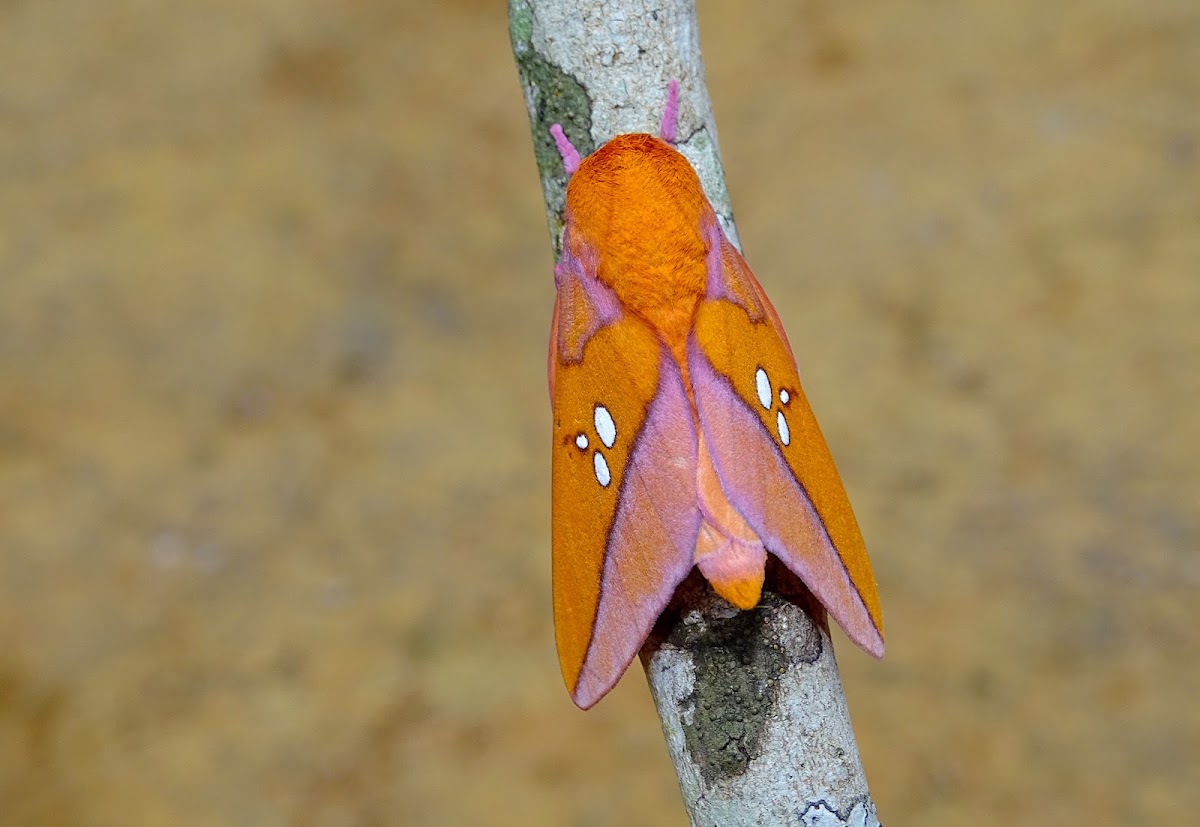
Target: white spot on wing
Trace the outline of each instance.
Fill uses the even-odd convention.
[[[588,439],[586,435],[581,433],[576,436],[575,443],[580,450],[586,450],[589,444]]]
[[[780,389],[779,394],[780,403],[786,405],[790,400],[790,395],[786,389]]]
[[[780,439],[783,445],[786,446],[790,444],[790,431],[783,412],[779,411],[777,415],[777,425]]]
[[[762,368],[758,368],[755,375],[757,395],[761,405],[764,409],[769,410],[772,406],[772,393],[769,379],[766,373]]]
[[[601,440],[607,448],[612,448],[615,443],[616,435],[616,425],[609,411],[603,405],[596,405],[594,413],[594,424],[597,432]]]
[[[611,481],[611,476],[609,468],[606,461],[601,453],[598,451],[594,453],[594,463],[595,473],[599,484],[603,487],[608,487]]]

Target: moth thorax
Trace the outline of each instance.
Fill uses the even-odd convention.
[[[705,259],[706,243],[702,229],[712,213],[695,173],[688,161],[677,151],[656,137],[635,134],[617,137],[584,160],[568,186],[567,205],[570,220],[583,241],[597,252],[598,278],[612,288],[624,305],[654,322],[658,317],[689,313],[695,301],[704,292],[706,281]]]

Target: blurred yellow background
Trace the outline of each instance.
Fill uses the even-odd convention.
[[[503,2],[169,2],[14,1],[0,5],[0,825],[683,825],[686,820],[640,669],[589,714],[574,709],[557,674],[549,607],[547,331],[553,294],[551,254]],[[700,25],[730,187],[748,259],[780,310],[873,554],[888,622],[889,657],[876,664],[839,639],[843,674],[869,778],[885,824],[1187,824],[1200,806],[1200,471],[1200,7],[1191,1],[857,3],[703,0]]]

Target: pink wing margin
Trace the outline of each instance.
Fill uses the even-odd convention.
[[[700,524],[696,482],[697,440],[682,379],[673,359],[663,352],[659,388],[626,467],[619,497],[620,502],[608,539],[601,586],[601,595],[591,641],[574,695],[576,703],[585,710],[606,694],[626,671],[677,588],[693,567],[693,555]],[[639,549],[654,548],[652,558]]]
[[[689,370],[702,432],[714,460],[714,466],[727,497],[772,553],[802,580],[856,644],[877,658],[883,656],[884,640],[837,547],[808,494],[754,408],[755,401],[742,398],[711,361],[693,333],[689,341]],[[745,309],[748,323],[769,324],[780,339],[794,376],[794,358],[779,321],[764,292],[714,221],[710,230],[709,291],[707,301],[728,300]],[[818,431],[821,451],[827,451]]]
[[[691,408],[678,365],[665,346],[659,343],[658,385],[639,430],[627,438],[634,440],[623,469],[613,469],[613,479],[620,479],[616,510],[605,540],[600,589],[591,638],[571,697],[583,710],[592,706],[616,684],[640,649],[680,583],[690,573],[700,522],[697,487],[698,441]],[[552,402],[559,416],[559,402],[555,397],[557,360],[576,348],[562,339],[563,296],[585,294],[589,334],[577,347],[581,360],[600,359],[601,375],[592,392],[598,400],[611,395],[631,369],[620,350],[605,353],[587,349],[597,331],[617,322],[643,324],[624,314],[614,293],[598,280],[587,256],[574,258],[565,244],[564,258],[555,274],[559,283],[549,361]],[[556,494],[553,508],[587,508],[588,502],[563,502]]]

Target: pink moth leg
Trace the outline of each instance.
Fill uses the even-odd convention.
[[[550,130],[563,161],[564,167],[568,175],[573,174],[580,166],[581,158],[577,150],[566,136],[560,124],[551,125]]]
[[[660,133],[661,138],[668,143],[674,144],[676,139],[678,114],[678,103],[679,82],[676,78],[669,81],[667,99],[661,122]]]
[[[660,128],[660,137],[668,143],[674,143],[677,135],[679,80],[671,79],[668,85],[668,93]],[[568,175],[574,174],[580,166],[581,158],[578,151],[567,137],[560,124],[556,123],[551,125],[550,132],[563,161],[564,167]]]

